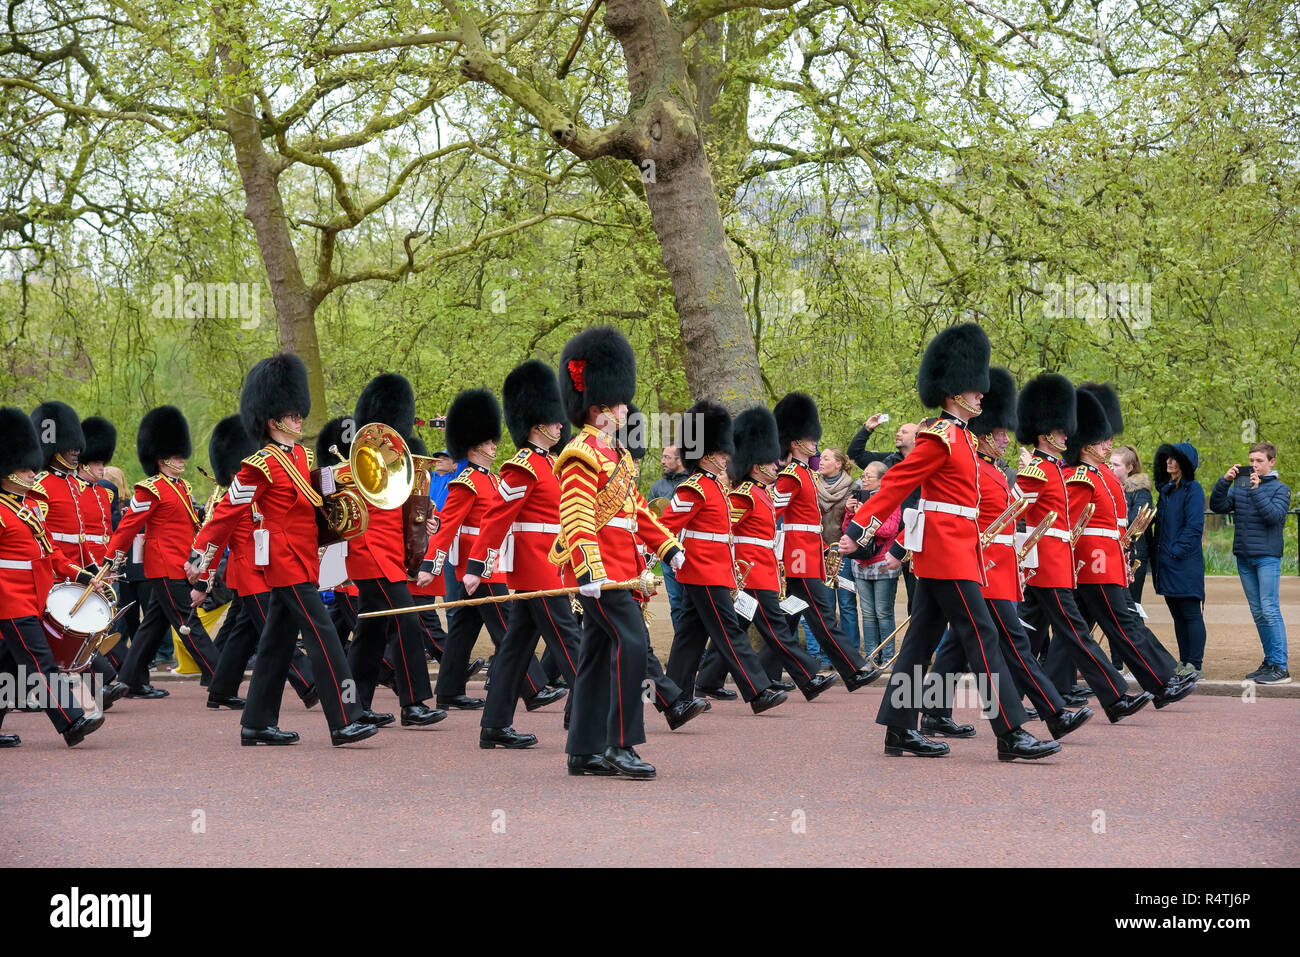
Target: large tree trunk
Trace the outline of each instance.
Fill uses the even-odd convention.
[[[686,377],[693,396],[721,402],[734,411],[763,397],[757,358],[733,266],[727,247],[721,213],[693,102],[679,31],[672,24],[661,0],[607,0],[605,26],[621,44],[627,65],[632,118],[645,149],[641,161],[647,200],[673,288],[686,350]]]
[[[315,304],[303,279],[278,189],[279,164],[276,158],[265,151],[251,94],[240,94],[225,100],[223,107],[245,195],[245,216],[253,226],[259,250],[267,272],[282,347],[297,354],[306,365],[312,408],[304,427],[304,438],[314,438],[327,417],[323,369],[314,318]],[[231,51],[228,45],[222,44],[219,49],[225,81],[237,89],[247,68]]]

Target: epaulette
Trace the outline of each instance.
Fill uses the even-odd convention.
[[[36,475],[32,483],[31,490],[43,497],[48,499],[49,495],[48,490],[44,488],[41,482],[42,478],[48,475],[48,472],[41,472]]]
[[[256,468],[264,474],[269,483],[272,479],[268,461],[269,453],[267,449],[263,448],[242,460],[242,464],[250,465]]]
[[[474,469],[467,466],[450,484],[461,484],[466,486],[477,493],[477,487],[474,482],[473,477]]]
[[[1047,477],[1045,472],[1041,467],[1041,459],[1035,458],[1030,459],[1030,462],[1018,470],[1017,477],[1017,481],[1026,478],[1041,481],[1046,481]]]
[[[1080,465],[1066,480],[1067,483],[1087,484],[1090,487],[1094,487],[1093,482],[1088,469],[1085,465]]]
[[[952,424],[951,420],[943,418],[938,418],[921,429],[918,434],[925,435],[930,435],[940,438],[950,449],[953,440],[950,431]]]
[[[557,474],[572,460],[580,461],[593,471],[598,473],[602,471],[602,466],[600,460],[595,451],[587,442],[576,439],[567,444],[556,459],[554,470]]]
[[[304,446],[305,453],[308,471],[314,470],[316,457],[315,449],[309,446]]]
[[[678,488],[688,488],[692,489],[699,494],[702,499],[707,495],[699,482],[700,473],[696,472],[687,479],[679,484]]]
[[[778,475],[789,475],[798,477],[799,472],[796,464],[793,460],[787,465],[781,469]]]
[[[41,500],[36,503],[42,520],[43,521],[47,518],[49,509],[49,502]]]
[[[520,450],[509,460],[504,464],[515,466],[524,470],[536,478],[536,472],[531,462],[532,454],[531,449],[525,448]]]
[[[136,483],[136,488],[143,488],[156,498],[162,499],[156,484],[156,475],[142,480]]]
[[[753,501],[753,486],[754,484],[752,480],[745,480],[735,487],[731,489],[731,493],[743,496]]]
[[[186,494],[189,498],[193,499],[193,486],[188,481],[182,478],[181,482],[184,487]]]

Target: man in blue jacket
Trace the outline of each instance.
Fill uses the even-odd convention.
[[[1234,465],[1216,483],[1211,495],[1210,508],[1217,513],[1235,513],[1233,550],[1243,588],[1263,646],[1264,660],[1259,669],[1246,676],[1246,680],[1270,684],[1289,683],[1287,639],[1279,598],[1283,533],[1291,497],[1290,488],[1282,483],[1275,468],[1276,448],[1271,443],[1259,442],[1249,452],[1249,474]]]

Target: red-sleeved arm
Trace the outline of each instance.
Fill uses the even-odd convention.
[[[917,437],[913,450],[899,463],[890,468],[882,477],[880,490],[857,509],[845,532],[849,537],[860,545],[867,545],[883,522],[923,480],[947,461],[950,451],[947,443],[940,436],[921,433]]]
[[[597,474],[583,456],[573,455],[563,462],[559,473],[560,489],[560,524],[576,579],[580,585],[606,578],[601,558],[594,519]]]
[[[269,482],[262,471],[250,464],[243,464],[224,495],[215,504],[205,522],[196,535],[192,548],[194,552],[201,554],[210,546],[215,546],[218,555],[224,550],[231,535],[243,517],[249,514],[249,506],[263,495],[269,487]],[[215,560],[209,565],[209,572],[215,569]]]
[[[502,467],[498,495],[489,502],[479,523],[480,533],[476,538],[467,562],[467,574],[483,577],[488,548],[499,547],[537,481],[536,476],[525,468],[513,467],[508,463]]]
[[[638,489],[634,487],[631,493],[635,502],[638,528],[637,537],[658,555],[662,562],[668,563],[682,547],[674,533],[670,532],[650,510],[648,504]],[[665,515],[672,510],[670,506]]]
[[[477,496],[476,491],[464,483],[453,481],[450,486],[447,498],[443,508],[439,513],[440,525],[437,534],[431,537],[420,570],[436,575],[440,574],[451,544],[472,507]]]
[[[131,542],[144,526],[150,512],[157,504],[158,500],[142,488],[136,487],[127,507],[123,511],[118,527],[114,532],[107,546],[106,554],[110,558],[119,552],[128,553]]]
[[[791,474],[779,473],[775,485],[774,492],[772,497],[776,515],[778,521],[784,517],[784,513],[791,500],[800,490],[800,481]]]
[[[704,500],[702,494],[694,488],[684,483],[677,487],[664,511],[660,521],[663,527],[672,534],[676,535],[687,525],[698,506],[702,504]]]
[[[1082,479],[1068,478],[1066,482],[1067,499],[1070,515],[1077,519],[1081,514],[1086,505],[1092,502],[1094,497],[1094,487],[1088,479]]]

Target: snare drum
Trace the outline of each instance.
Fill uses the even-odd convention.
[[[56,584],[51,588],[41,620],[56,666],[62,671],[76,673],[86,670],[98,645],[98,639],[107,632],[116,613],[114,604],[95,592],[90,593],[74,614],[72,610],[85,590],[85,586],[72,582]]]

